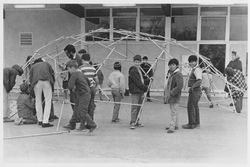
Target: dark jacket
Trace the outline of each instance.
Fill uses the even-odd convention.
[[[226,66],[229,67],[230,67],[234,69],[240,70],[242,73],[242,63],[239,59],[239,57],[234,60],[230,61],[228,65]]]
[[[183,78],[182,74],[179,70],[169,75],[167,88],[169,88],[168,103],[178,103],[180,99],[181,95],[181,91],[183,87]]]
[[[75,88],[74,92],[76,92],[76,94],[81,95],[85,94],[86,93],[90,93],[90,84],[88,79],[87,78],[82,72],[78,71],[77,72],[71,73],[71,76],[68,83],[68,87],[70,91],[74,91],[72,90]]]
[[[142,68],[143,72],[142,72],[145,84],[148,85],[149,85],[150,82],[149,77],[152,77],[153,76],[153,72],[152,68],[149,72],[149,70],[151,67],[152,66],[148,63],[144,63],[146,62],[143,63],[139,66]]]
[[[23,118],[25,119],[29,119],[33,117],[34,117],[35,107],[35,103],[28,94],[24,93],[22,93],[18,96],[17,101],[17,106],[18,116]]]
[[[140,75],[138,71],[137,67],[133,66],[131,68],[130,66],[129,73],[129,90],[131,94],[142,94],[147,91],[147,87],[146,85],[142,83]]]
[[[7,93],[9,93],[13,88],[16,82],[16,76],[18,75],[18,71],[16,69],[12,68],[4,68],[3,77],[3,84],[6,89]]]
[[[104,76],[101,70],[98,70],[97,75],[100,86],[101,85],[103,84]]]
[[[31,89],[33,89],[35,85],[36,85],[39,80],[45,81],[49,81],[52,87],[52,91],[54,88],[55,76],[54,71],[50,64],[46,62],[41,62],[37,63],[33,65],[32,66],[30,72],[30,79]]]

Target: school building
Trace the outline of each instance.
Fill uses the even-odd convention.
[[[209,5],[195,4],[139,4],[128,6],[106,6],[102,4],[49,4],[33,6],[27,6],[11,4],[3,4],[4,10],[3,18],[4,28],[4,68],[16,64],[24,65],[27,55],[33,55],[37,49],[62,36],[68,36],[75,34],[87,33],[100,28],[110,29],[110,32],[100,33],[95,34],[95,37],[87,36],[83,39],[87,42],[92,42],[99,41],[105,38],[105,43],[111,43],[121,38],[120,34],[113,33],[113,29],[122,29],[136,32],[140,32],[162,36],[166,38],[172,38],[184,46],[209,58],[215,67],[223,73],[226,66],[231,59],[231,51],[236,51],[239,56],[243,66],[243,72],[247,77],[248,55],[248,4],[242,4]],[[147,42],[138,39],[126,41],[126,44],[130,47],[126,50],[126,54],[131,54],[140,51],[142,55],[147,55],[152,61],[154,57],[149,56],[155,54],[156,49],[147,49]],[[158,82],[154,82],[152,89],[158,90],[162,90],[165,81],[164,78],[167,68],[167,62],[159,64],[157,68],[162,70],[157,70],[155,76]],[[181,63],[184,64],[189,53],[174,45],[168,45],[170,55],[178,58]],[[96,49],[86,48],[92,56],[96,63],[99,59]],[[104,70],[105,76],[111,71]],[[181,71],[186,75],[185,71]],[[123,69],[128,69],[128,66]]]

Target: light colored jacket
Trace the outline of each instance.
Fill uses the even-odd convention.
[[[123,74],[118,70],[114,70],[109,76],[108,78],[109,82],[108,80],[108,86],[112,88],[113,89],[119,89],[120,92],[121,90],[121,93],[125,93],[125,78]]]

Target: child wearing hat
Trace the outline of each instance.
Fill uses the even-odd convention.
[[[142,127],[142,124],[139,123],[139,119],[136,124],[136,122],[141,106],[138,105],[142,105],[144,92],[146,92],[148,87],[145,85],[142,72],[140,68],[141,60],[141,56],[139,55],[135,55],[133,59],[134,63],[134,65],[129,68],[129,79],[128,83],[129,87],[129,90],[132,95],[131,96],[132,104],[137,104],[131,106],[131,116],[130,129],[134,129],[137,127]]]
[[[15,120],[10,120],[12,119],[8,118],[9,114],[8,103],[8,95],[11,90],[12,90],[16,83],[16,77],[17,75],[21,76],[23,74],[23,70],[19,65],[15,65],[10,68],[4,68],[3,75],[3,107],[3,112],[4,122],[12,122]]]
[[[119,116],[119,112],[120,106],[119,102],[121,102],[122,97],[123,99],[123,95],[125,92],[125,78],[123,74],[121,72],[121,63],[119,62],[115,62],[114,65],[114,71],[109,75],[108,80],[108,86],[111,87],[111,92],[115,103],[114,105],[112,121],[111,122],[115,123],[120,121]]]
[[[35,113],[36,113],[35,106],[35,102],[32,98],[29,93],[29,85],[25,82],[21,84],[20,87],[21,92],[17,99],[17,105],[18,117],[15,121],[16,126],[17,125],[26,124],[35,124],[37,123],[37,119]]]

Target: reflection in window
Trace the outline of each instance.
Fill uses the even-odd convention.
[[[140,32],[146,33],[154,35],[158,35],[164,37],[165,35],[165,17],[141,17],[140,28]],[[158,39],[164,40],[164,38],[160,38]],[[155,39],[157,38],[152,38]]]
[[[226,45],[221,45],[211,44],[209,45],[205,44],[201,44],[200,46],[199,53],[204,56],[208,57],[214,66],[222,73],[224,73],[225,65],[225,55]]]
[[[184,17],[172,17],[171,32],[171,38],[173,38],[180,41],[194,41],[196,40],[197,28],[197,17],[195,16],[186,16],[188,17],[182,16]]]
[[[233,15],[248,15],[248,7],[246,6],[239,6],[235,7],[231,7],[231,9],[230,14]]]
[[[201,14],[202,16],[207,15],[205,16],[212,15],[227,15],[227,7],[201,7]]]
[[[198,12],[198,8],[196,7],[188,7],[184,8],[172,8],[172,16],[176,16],[187,15],[196,15],[197,17]]]
[[[226,18],[224,17],[204,17],[202,18],[201,27],[201,40],[225,40],[225,36],[226,22]]]
[[[230,19],[230,40],[237,41],[247,41],[248,33],[248,17],[246,16],[231,16]]]
[[[109,17],[101,17],[97,18],[86,18],[86,33],[88,33],[89,32],[100,28],[109,29],[109,19],[110,21]],[[95,33],[94,32],[93,36],[86,36],[86,41],[96,41],[109,40],[109,33],[107,32],[103,32],[97,33],[99,32]]]
[[[123,29],[124,30],[132,31],[136,31],[136,18],[114,18],[114,28],[117,30]],[[116,33],[114,33],[114,39],[118,39],[125,36],[125,35],[120,34]]]

